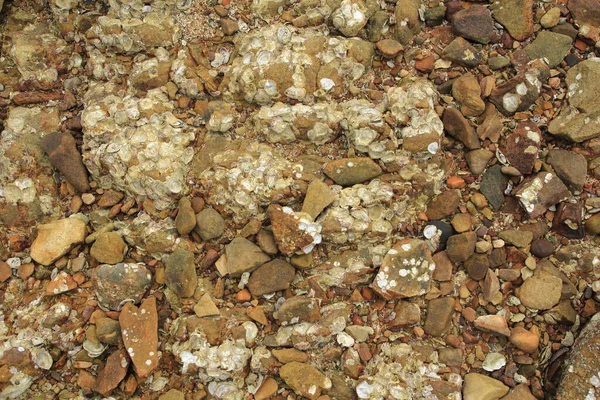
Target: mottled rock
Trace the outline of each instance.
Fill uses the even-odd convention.
[[[482,61],[481,53],[466,40],[461,37],[458,37],[444,48],[442,55],[443,59],[451,61],[459,65],[472,68],[477,67]]]
[[[504,192],[508,183],[508,177],[501,172],[502,167],[496,164],[486,171],[480,184],[480,191],[486,198],[492,207],[497,210],[501,207],[504,201]]]
[[[474,75],[470,73],[467,73],[462,75],[454,81],[452,88],[452,94],[461,107],[461,113],[465,116],[477,116],[482,114],[485,109],[485,104],[481,97],[481,89],[477,80]]]
[[[225,229],[225,221],[221,215],[215,210],[211,208],[206,208],[196,215],[196,225],[195,230],[200,236],[205,241],[219,238],[223,233]]]
[[[530,174],[533,170],[535,162],[538,158],[538,154],[541,143],[541,130],[532,122],[526,121],[519,123],[515,131],[507,136],[501,147],[502,152],[513,167],[515,167],[521,174],[526,175]]]
[[[517,347],[522,350],[528,353],[534,353],[537,351],[540,339],[538,335],[524,328],[520,327],[516,327],[512,329],[510,337],[510,342]]]
[[[192,206],[191,200],[187,197],[182,197],[178,203],[178,211],[177,215],[175,219],[175,223],[177,230],[180,235],[187,235],[195,228],[197,219]]]
[[[118,350],[111,354],[107,359],[104,368],[100,369],[94,386],[93,390],[105,397],[109,397],[112,391],[117,388],[120,382],[125,378],[129,364],[129,363],[124,350]]]
[[[547,81],[550,75],[549,67],[539,61],[533,61],[525,70],[509,80],[493,89],[489,97],[490,100],[504,115],[509,116],[516,112],[525,111],[537,100],[541,92],[542,85]]]
[[[324,173],[338,184],[344,186],[351,186],[375,178],[383,173],[381,169],[371,158],[364,157],[362,158],[351,158],[335,160],[328,163],[323,170]]]
[[[426,213],[428,218],[431,220],[439,220],[444,218],[456,211],[459,205],[460,197],[456,190],[446,190],[438,195],[437,197],[428,204]]]
[[[339,30],[343,35],[349,37],[356,36],[365,26],[369,18],[373,13],[362,0],[342,0],[340,5],[331,15],[331,19],[333,26]]]
[[[549,150],[547,161],[552,167],[557,175],[572,193],[581,192],[583,189],[587,173],[587,162],[584,156],[568,150],[557,149]]]
[[[427,308],[427,314],[424,326],[423,327],[424,331],[429,335],[437,337],[441,336],[450,328],[454,311],[454,299],[450,297],[443,297],[429,301]]]
[[[501,56],[493,56],[488,58],[487,62],[490,69],[494,71],[499,70],[511,64],[509,59],[507,57]]]
[[[464,376],[463,393],[463,400],[480,400],[484,399],[489,400],[497,400],[508,393],[509,387],[505,385],[500,381],[482,374],[476,373],[469,373]]]
[[[498,236],[506,242],[520,248],[524,248],[530,244],[533,238],[533,232],[525,230],[519,230],[513,229],[511,230],[505,230],[498,233]]]
[[[476,149],[480,148],[480,141],[474,128],[470,125],[468,120],[462,115],[460,111],[454,108],[448,108],[444,111],[443,120],[444,128],[448,134],[460,141],[469,149]]]
[[[119,316],[119,321],[122,331],[123,342],[129,356],[133,363],[134,369],[138,377],[142,379],[148,376],[158,365],[158,317],[155,297],[149,297],[143,301],[139,308],[131,303],[125,304]]]
[[[500,0],[492,5],[492,15],[494,19],[504,26],[512,37],[518,41],[522,41],[528,38],[533,33],[533,0]]]
[[[563,202],[558,206],[552,222],[552,230],[560,235],[570,239],[582,239],[585,235],[583,221],[583,216],[585,211],[583,205],[580,203]]]
[[[247,286],[253,296],[259,296],[281,290],[285,290],[289,287],[295,276],[295,271],[294,267],[285,261],[277,259],[266,263],[257,268],[252,274],[249,279]]]
[[[542,17],[540,21],[540,24],[545,28],[551,28],[555,26],[559,23],[561,15],[561,11],[559,7],[553,7],[545,13]]]
[[[77,288],[77,284],[71,275],[61,270],[55,277],[51,279],[46,288],[46,294],[51,295],[55,295],[63,293]]]
[[[536,274],[525,281],[520,288],[518,296],[524,306],[539,310],[547,310],[558,304],[561,296],[562,284],[561,279],[545,272],[541,272]]]
[[[295,362],[291,362],[281,367],[279,373],[280,377],[284,380],[286,384],[292,388],[295,392],[312,400],[316,400],[321,394],[323,390],[327,390],[332,387],[332,383],[330,379],[310,364]]]
[[[282,322],[286,323],[309,322],[319,321],[321,317],[320,314],[319,302],[317,299],[298,296],[286,299],[274,315],[274,318]]]
[[[446,252],[450,260],[455,263],[459,262],[463,262],[467,260],[474,252],[477,239],[477,236],[475,232],[467,232],[460,234],[451,236],[448,240]]]
[[[31,257],[37,262],[43,265],[48,266],[68,252],[72,246],[83,242],[87,233],[86,230],[86,222],[81,218],[75,216],[63,219],[44,224],[38,225],[37,230],[37,235],[31,246]]]
[[[418,0],[397,0],[394,15],[397,21],[404,21],[400,24],[396,24],[393,34],[394,38],[404,45],[412,43],[414,37],[420,32],[422,24],[421,23],[419,11],[422,3]]]
[[[271,260],[270,257],[266,254],[257,246],[255,244],[244,238],[236,237],[227,245],[225,249],[227,260],[227,270],[228,274],[234,277],[240,276],[243,272],[252,272],[261,265]]]
[[[165,282],[168,288],[180,297],[190,297],[193,295],[197,285],[197,278],[194,260],[194,254],[188,250],[178,249],[173,252],[167,259],[165,263]]]
[[[89,184],[87,176],[87,172],[83,164],[81,155],[77,149],[75,140],[71,134],[67,132],[54,132],[43,137],[40,142],[42,149],[47,153],[51,163],[56,169],[58,169],[68,182],[72,184],[78,191],[85,192],[89,190]]]
[[[552,68],[560,64],[560,63],[566,56],[571,48],[572,40],[569,36],[564,35],[545,30],[541,30],[535,40],[527,46],[524,49],[530,59],[544,59],[548,60],[548,66]]]
[[[316,179],[309,184],[303,203],[301,211],[310,215],[313,219],[313,220],[317,218],[321,212],[335,200],[335,195],[329,186],[320,180]]]
[[[311,217],[307,216],[297,215],[291,208],[282,206],[275,204],[271,204],[268,208],[267,212],[270,220],[275,241],[281,253],[288,255],[297,254],[309,254],[317,244],[321,243],[322,239],[321,234],[321,225],[310,221]]]
[[[569,194],[567,187],[563,184],[561,180],[554,175],[548,172],[541,172],[525,180],[515,189],[515,196],[518,198],[521,205],[528,213],[530,218],[534,218],[546,212],[549,207],[568,198]]]
[[[477,149],[466,153],[465,158],[471,172],[476,175],[480,175],[486,168],[488,163],[495,154],[487,149]]]
[[[114,265],[102,265],[96,270],[95,288],[99,303],[103,306],[111,310],[117,310],[125,300],[132,300],[137,304],[142,298],[144,294],[150,285],[152,276],[144,264],[138,264],[121,263]]]
[[[106,232],[99,235],[94,242],[90,250],[90,255],[100,263],[111,264],[117,264],[123,260],[127,247],[124,241],[117,232]]]
[[[458,35],[465,38],[479,43],[486,44],[493,40],[497,36],[494,30],[494,23],[489,11],[481,6],[475,5],[467,9],[462,10],[454,14],[451,21],[454,32]]]

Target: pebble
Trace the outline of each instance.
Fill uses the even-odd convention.
[[[321,243],[321,225],[310,222],[310,217],[306,215],[297,214],[289,207],[282,207],[276,204],[272,204],[267,208],[267,213],[270,220],[275,241],[280,252],[286,255],[299,254],[309,254],[317,244]]]
[[[303,322],[313,322],[321,319],[319,304],[318,300],[311,298],[298,296],[286,299],[279,309],[274,315],[274,318],[282,322],[292,323]]]
[[[555,306],[559,301],[561,296],[562,284],[561,279],[550,274],[549,273],[541,272],[542,273],[536,274],[525,281],[520,288],[519,294],[519,298],[524,306],[538,310],[548,310]]]
[[[387,58],[393,58],[403,50],[403,46],[397,41],[393,39],[385,39],[377,42],[376,46],[383,56]]]
[[[488,163],[492,158],[494,154],[490,151],[486,149],[478,149],[468,152],[465,156],[466,160],[470,170],[474,175],[480,175],[486,168]]]
[[[77,149],[74,137],[69,132],[53,132],[43,137],[40,142],[41,147],[47,154],[52,166],[59,170],[66,180],[70,183],[80,192],[87,192],[90,188],[87,175],[87,170],[83,164],[82,157]]]
[[[262,383],[258,390],[254,395],[254,400],[267,400],[272,398],[277,392],[279,388],[276,380],[268,376]]]
[[[292,362],[297,362],[304,363],[308,361],[308,356],[305,352],[292,348],[287,349],[284,348],[280,349],[275,349],[271,352],[276,359],[281,363],[286,364]]]
[[[473,232],[468,232],[460,234],[454,235],[449,238],[447,243],[447,247],[446,251],[449,258],[452,262],[457,263],[466,261],[474,253],[477,239],[477,235]]]
[[[489,268],[489,259],[487,254],[474,253],[463,263],[469,277],[474,280],[479,281],[485,278]]]
[[[46,294],[51,295],[57,295],[74,289],[78,286],[76,282],[72,276],[61,270],[48,284],[46,290]]]
[[[99,303],[104,307],[110,310],[116,310],[121,306],[123,301],[132,299],[136,304],[142,299],[144,294],[151,284],[152,278],[150,271],[146,268],[144,264],[128,263],[119,263],[115,265],[101,265],[96,272],[96,278],[94,282],[96,293]]]
[[[487,8],[473,4],[470,8],[459,11],[453,15],[451,21],[454,32],[458,35],[465,38],[479,43],[486,44],[493,40],[497,35],[494,30],[494,22]]]
[[[104,208],[109,208],[117,204],[124,198],[124,194],[121,192],[113,190],[106,190],[102,195],[98,201],[98,206]]]
[[[257,268],[251,275],[248,282],[248,288],[253,296],[259,296],[281,290],[287,290],[295,277],[295,268],[284,260],[277,259],[266,263]]]
[[[555,249],[554,245],[549,241],[545,239],[537,239],[531,244],[531,248],[530,250],[533,255],[540,258],[544,258],[549,256],[554,253]]]
[[[257,246],[247,239],[240,237],[236,237],[225,247],[227,273],[233,277],[239,277],[245,272],[252,272],[261,265],[271,260],[270,257],[266,254]]]
[[[502,152],[513,167],[517,169],[522,175],[528,175],[533,171],[536,160],[538,160],[538,154],[542,141],[541,130],[532,122],[528,121],[519,123],[513,133],[507,135],[505,142],[501,147]]]
[[[196,225],[194,229],[203,240],[206,241],[218,238],[224,233],[225,227],[225,221],[221,215],[215,210],[211,208],[205,208],[196,215]]]
[[[484,315],[476,318],[474,322],[474,326],[480,330],[486,332],[497,334],[509,337],[511,333],[508,327],[507,323],[506,318],[500,315]]]
[[[561,16],[561,12],[559,7],[553,7],[545,13],[542,17],[540,21],[540,24],[545,28],[551,28],[557,25],[558,25]]]
[[[221,314],[218,308],[215,304],[210,294],[205,293],[196,304],[194,307],[194,311],[197,316],[200,317],[217,316],[221,315]]]
[[[309,184],[303,203],[301,211],[311,216],[314,221],[321,213],[321,212],[335,200],[335,195],[329,186],[320,180],[316,179]]]
[[[460,105],[460,111],[465,117],[477,116],[481,115],[485,109],[485,104],[481,97],[481,88],[476,78],[470,73],[463,74],[454,81],[452,88],[452,94],[455,99]]]
[[[306,397],[312,400],[317,400],[323,391],[331,388],[332,384],[331,380],[316,368],[309,364],[297,362],[291,362],[282,366],[279,371],[279,375],[285,382],[289,386],[298,394]]]
[[[538,348],[540,340],[539,335],[532,332],[521,327],[514,327],[511,331],[510,342],[518,348],[528,353],[535,353]]]
[[[197,285],[197,278],[194,260],[194,255],[192,252],[182,249],[177,249],[167,259],[165,263],[165,282],[168,288],[172,291],[179,297],[192,297]]]
[[[580,239],[584,238],[585,234],[582,218],[584,213],[583,205],[579,203],[569,203],[565,202],[558,205],[552,224],[552,230],[563,237],[571,239]]]
[[[523,383],[518,385],[510,391],[507,395],[502,398],[502,400],[534,400],[537,398],[532,395],[530,390],[526,383]]]
[[[123,260],[127,247],[124,241],[118,233],[114,232],[106,232],[99,235],[94,242],[90,250],[90,255],[100,263],[111,264],[116,264],[123,261]]]
[[[492,11],[492,15],[494,19],[506,28],[509,33],[515,40],[522,41],[526,40],[533,32],[533,0],[499,0],[491,7]]]
[[[560,178],[570,191],[574,193],[581,192],[587,176],[588,165],[585,157],[584,156],[568,150],[557,149],[549,150],[547,161],[553,169],[557,176]]]
[[[171,389],[166,393],[163,394],[157,399],[162,400],[185,400],[185,396],[184,393],[176,389]]]
[[[454,108],[447,108],[443,115],[443,122],[444,128],[449,135],[455,138],[465,145],[469,149],[476,149],[480,148],[480,142],[476,132],[469,122],[461,113],[461,112]]]
[[[459,233],[463,233],[471,230],[472,226],[471,214],[459,213],[452,216],[451,224],[455,231]]]
[[[180,235],[186,235],[192,232],[196,225],[196,215],[192,206],[191,200],[187,197],[182,197],[178,203],[178,211],[177,215],[175,219],[175,223],[177,230]]]
[[[103,317],[95,320],[96,336],[98,340],[102,343],[109,345],[117,345],[121,336],[120,326],[119,322],[111,318]]]
[[[382,171],[378,164],[374,162],[371,158],[365,157],[361,158],[349,158],[336,160],[328,162],[323,170],[325,174],[338,184],[344,186],[351,186],[375,178],[380,175],[381,175]]]
[[[444,297],[435,299],[429,301],[427,308],[427,314],[424,326],[423,327],[424,331],[429,335],[436,337],[440,337],[450,328],[454,311],[454,299],[450,297]]]
[[[0,282],[4,282],[8,280],[12,275],[12,269],[6,262],[2,261],[0,261]]]
[[[596,213],[586,221],[585,225],[585,229],[588,234],[593,235],[599,235],[600,233],[600,213]]]
[[[456,190],[446,190],[438,195],[438,196],[427,205],[427,209],[426,213],[428,220],[440,220],[450,215],[455,212],[459,205],[460,197]]]
[[[529,231],[512,229],[513,230],[507,230],[499,232],[498,236],[507,243],[515,246],[520,248],[524,248],[528,246],[531,242],[533,237],[533,233]]]
[[[446,251],[441,251],[433,255],[433,260],[435,264],[435,269],[433,273],[432,278],[437,281],[448,281],[452,279],[453,271],[453,267],[452,263],[447,255]]]
[[[129,364],[129,362],[123,350],[117,350],[108,357],[103,368],[99,370],[98,374],[93,390],[105,397],[109,397],[111,393],[121,382],[125,378]]]
[[[82,219],[74,216],[72,217],[58,220],[45,224],[41,224],[37,226],[37,235],[31,246],[31,257],[38,263],[47,266],[51,264],[64,255],[75,245],[84,242],[86,235],[86,222]]]
[[[480,400],[484,399],[489,400],[498,400],[509,392],[509,387],[505,385],[500,381],[482,374],[476,373],[469,373],[464,376],[463,393],[463,400]]]
[[[481,51],[479,51],[466,40],[462,37],[458,37],[444,48],[442,55],[443,59],[451,61],[459,65],[472,68],[478,66],[482,61]]]
[[[91,193],[84,193],[81,195],[81,199],[83,203],[84,204],[89,205],[93,204],[96,200],[96,197]]]

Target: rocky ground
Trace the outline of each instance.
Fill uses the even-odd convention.
[[[600,0],[500,0],[493,2],[406,0],[0,0],[0,338],[0,399],[328,399],[595,399],[600,393],[600,278],[600,184]]]

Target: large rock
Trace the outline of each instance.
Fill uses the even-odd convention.
[[[121,263],[114,265],[101,265],[96,272],[96,277],[94,281],[97,297],[99,302],[102,306],[111,310],[118,310],[122,303],[128,300],[137,304],[142,298],[144,294],[151,284],[152,277],[148,269],[141,263],[138,264]]]
[[[77,149],[75,140],[71,134],[67,132],[55,132],[43,137],[40,143],[43,150],[47,153],[52,165],[61,172],[68,182],[72,184],[78,191],[83,192],[90,190],[87,176],[87,172],[83,164],[81,155]]]
[[[48,266],[71,250],[72,246],[84,242],[86,235],[86,222],[81,218],[74,216],[69,218],[63,219],[40,225],[37,228],[37,236],[31,246],[31,257],[37,262],[43,265]]]
[[[127,303],[123,308],[119,317],[119,322],[121,326],[123,342],[126,350],[133,363],[134,369],[139,379],[145,379],[158,365],[158,317],[155,297],[149,297],[143,301],[139,308],[131,303]]]
[[[241,275],[245,272],[252,272],[261,265],[269,261],[270,257],[261,250],[258,246],[246,239],[241,237],[236,237],[225,247],[227,273],[233,277],[237,277]]]

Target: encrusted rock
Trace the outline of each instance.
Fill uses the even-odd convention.
[[[117,310],[122,306],[124,301],[132,301],[137,304],[142,298],[144,294],[150,285],[152,276],[146,267],[142,264],[119,263],[115,265],[102,265],[96,270],[95,288],[99,303],[103,306],[111,310]]]
[[[316,400],[321,394],[323,390],[330,389],[332,385],[331,380],[310,364],[295,362],[290,362],[280,368],[279,374],[284,381],[295,391],[299,394],[312,400]]]
[[[116,232],[106,232],[99,235],[90,249],[90,255],[96,259],[99,263],[116,264],[123,260],[127,247],[120,235]]]
[[[515,189],[515,196],[518,198],[521,205],[528,213],[532,219],[544,213],[551,206],[569,197],[569,191],[559,178],[548,172],[540,172],[524,181]]]
[[[148,376],[158,365],[158,317],[155,297],[149,297],[143,301],[139,308],[135,306],[131,303],[127,303],[123,308],[119,317],[119,321],[122,331],[123,342],[129,356],[133,363],[134,369],[138,377],[142,379]]]
[[[268,213],[271,223],[274,237],[279,249],[283,254],[290,255],[295,253],[304,254],[310,253],[317,244],[321,243],[322,239],[320,232],[322,228],[320,224],[311,222],[309,218],[304,218],[298,215],[290,208],[273,204],[268,207]]]

